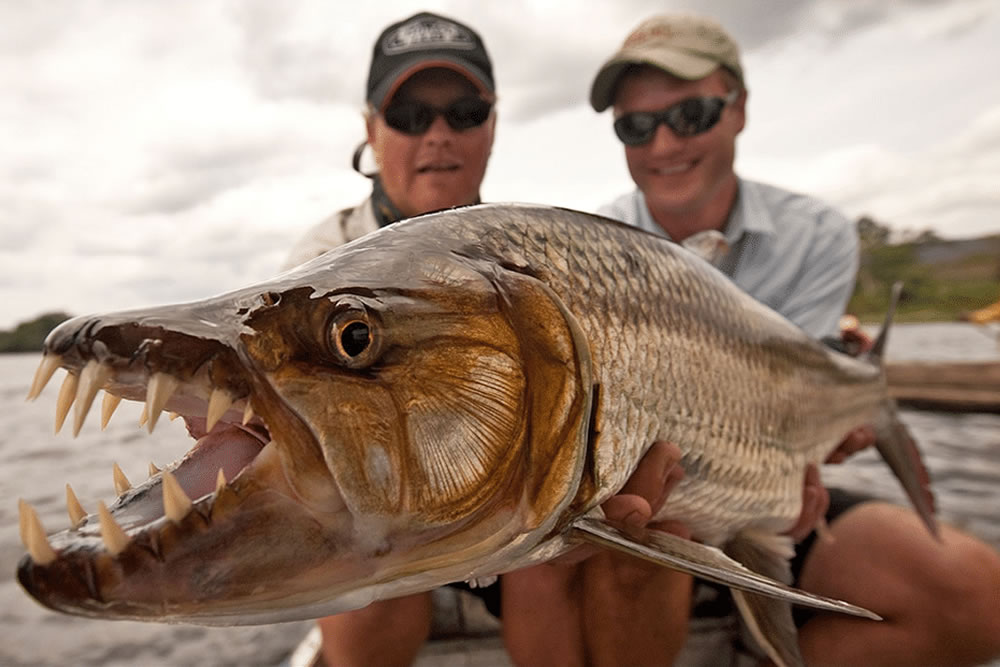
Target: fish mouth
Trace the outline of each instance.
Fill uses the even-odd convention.
[[[272,549],[272,557],[257,552],[272,545],[291,526],[305,539],[330,541],[327,530],[351,520],[331,478],[323,475],[324,498],[312,498],[294,481],[294,471],[287,470],[284,441],[296,440],[299,452],[316,444],[310,431],[270,389],[267,382],[240,353],[240,345],[172,331],[161,326],[77,318],[60,326],[51,334],[27,398],[36,399],[59,367],[67,370],[56,404],[56,431],[71,417],[73,436],[80,432],[100,390],[104,391],[100,423],[105,427],[122,399],[144,402],[141,421],[151,434],[164,412],[183,420],[194,444],[182,458],[160,469],[150,464],[150,478],[134,486],[114,464],[115,501],[89,514],[66,484],[70,528],[47,537],[33,507],[20,501],[20,532],[28,553],[18,566],[18,580],[40,603],[60,611],[104,618],[187,619],[205,615],[224,619],[228,614],[253,615],[245,600],[258,597],[260,612],[278,607],[275,598],[309,594],[293,585],[261,596],[240,579],[261,581],[259,569],[295,561],[284,549]],[[314,474],[324,475],[326,469],[318,465]],[[306,570],[312,565],[307,558],[300,565]]]

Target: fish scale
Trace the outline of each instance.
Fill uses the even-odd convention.
[[[542,220],[511,210],[503,221],[489,220],[490,234],[480,234],[485,222],[470,214],[461,220],[470,241],[482,246],[482,252],[506,258],[542,279],[564,300],[590,340],[596,375],[602,386],[601,422],[605,428],[596,447],[601,491],[592,502],[600,503],[622,486],[646,448],[656,439],[677,443],[683,454],[681,464],[686,474],[658,518],[687,522],[695,538],[721,545],[737,531],[754,525],[790,527],[800,512],[805,464],[822,462],[852,428],[870,421],[884,392],[884,381],[876,368],[861,362],[833,358],[793,325],[735,288],[715,269],[674,243],[615,224],[582,224],[575,213],[552,211]]]

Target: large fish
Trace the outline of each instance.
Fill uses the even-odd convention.
[[[787,588],[790,539],[781,535],[799,516],[806,464],[821,462],[854,426],[875,424],[880,448],[932,529],[932,500],[915,447],[896,417],[879,365],[838,355],[749,297],[704,261],[663,239],[587,214],[543,207],[484,205],[417,218],[367,236],[262,284],[199,302],[71,320],[52,332],[29,396],[36,397],[59,366],[69,370],[57,400],[57,426],[75,405],[72,430],[78,432],[99,389],[105,390],[105,421],[121,397],[144,402],[150,431],[164,409],[181,414],[195,443],[187,456],[133,488],[116,472],[117,500],[89,515],[68,491],[70,528],[47,538],[32,507],[22,503],[21,532],[29,553],[20,563],[18,579],[31,595],[53,609],[86,616],[206,624],[247,624],[316,617],[459,580],[475,580],[552,559],[584,540],[609,545],[729,585],[765,649],[780,665],[800,663],[788,600],[873,617],[868,611]],[[685,521],[697,543],[654,531],[626,533],[604,520],[599,505],[621,488],[655,439],[678,444],[686,476],[658,517]]]

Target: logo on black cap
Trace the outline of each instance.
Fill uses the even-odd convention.
[[[400,26],[385,36],[382,42],[383,53],[391,55],[414,50],[443,48],[468,49],[476,48],[475,38],[470,31],[455,23],[436,17],[424,17],[416,18]]]

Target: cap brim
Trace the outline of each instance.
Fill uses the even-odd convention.
[[[593,108],[600,113],[613,104],[615,91],[619,79],[629,65],[646,65],[651,66],[683,79],[694,80],[706,77],[722,65],[716,60],[695,55],[686,52],[661,48],[654,49],[623,49],[602,66],[594,80],[590,95],[590,101]]]
[[[373,91],[368,100],[375,108],[381,110],[387,102],[391,100],[402,84],[415,74],[421,71],[434,68],[441,68],[453,71],[467,79],[483,94],[492,94],[494,89],[490,78],[481,70],[463,61],[462,62],[444,57],[437,57],[431,60],[423,59],[402,65],[383,78],[381,83]]]

